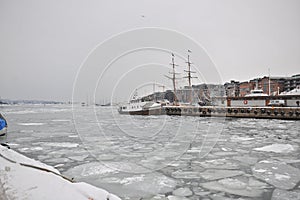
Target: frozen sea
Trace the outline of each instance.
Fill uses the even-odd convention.
[[[9,126],[7,136],[0,140],[9,144],[11,148],[29,157],[53,166],[63,174],[77,181],[83,181],[105,189],[117,195],[123,199],[209,199],[213,200],[246,199],[300,199],[300,121],[294,121],[259,119],[207,118],[181,116],[131,116],[118,114],[116,107],[105,107],[61,105],[12,105],[0,107],[2,113],[6,117]]]

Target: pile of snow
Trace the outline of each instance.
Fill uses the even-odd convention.
[[[271,152],[280,153],[289,153],[293,151],[295,151],[295,149],[292,145],[288,144],[273,144],[259,148],[255,148],[254,150],[259,151]]]
[[[61,199],[68,200],[79,199],[88,200],[86,199],[101,200],[121,200],[118,197],[104,190],[82,182],[80,183],[74,183],[60,175],[59,171],[52,167],[26,157],[14,151],[0,145],[0,199],[30,199],[34,200]]]

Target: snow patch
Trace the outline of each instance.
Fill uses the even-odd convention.
[[[44,199],[42,200],[62,199],[67,200],[80,199],[85,200],[89,199],[98,200],[121,200],[116,196],[104,190],[83,182],[79,183],[73,183],[66,179],[61,177],[58,171],[52,167],[34,160],[26,157],[14,151],[1,146],[0,147],[0,152],[3,157],[0,157],[0,191],[4,192],[1,197],[5,199],[26,199],[37,200]],[[38,168],[43,168],[48,170],[42,170]],[[19,163],[27,164],[25,165],[20,165]]]

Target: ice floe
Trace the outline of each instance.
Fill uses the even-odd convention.
[[[179,188],[175,190],[172,192],[174,194],[172,195],[184,197],[190,196],[194,193],[188,188],[186,187],[182,188]]]
[[[296,150],[296,147],[293,146],[289,144],[273,144],[259,148],[255,148],[254,150],[259,151],[271,152],[278,153],[288,153],[292,152]]]
[[[242,181],[235,178],[225,178],[227,179],[222,179],[218,181],[214,181],[205,183],[201,183],[200,185],[205,188],[211,190],[213,190],[225,192],[231,194],[242,196],[251,197],[261,197],[264,191],[265,190],[261,187],[252,186],[252,188],[247,181]]]
[[[56,142],[45,142],[43,143],[39,143],[43,146],[56,147],[72,148],[78,147],[79,145],[78,143],[60,142],[62,143]]]
[[[81,181],[88,181],[103,188],[108,188],[115,193],[120,196],[125,197],[136,197],[136,193],[141,197],[149,197],[153,195],[159,194],[163,194],[168,192],[172,192],[173,188],[177,185],[177,181],[162,174],[157,172],[155,172],[144,174],[143,173],[137,174],[129,173],[127,172],[130,167],[132,169],[139,166],[123,162],[95,162],[91,163],[85,164],[72,168],[65,173],[69,176]],[[126,169],[125,171],[121,169]]]
[[[300,190],[292,191],[288,191],[279,189],[275,189],[272,194],[272,200],[299,200],[300,198]]]
[[[300,170],[289,165],[283,162],[276,161],[270,160],[266,160],[268,161],[261,161],[255,165],[252,169],[253,175],[257,178],[263,180],[277,188],[284,189],[293,189],[297,184],[300,180]]]
[[[201,162],[200,163],[201,166],[205,168],[223,169],[240,169],[239,164],[238,162],[233,160],[220,158],[221,159],[208,160]]]
[[[171,195],[167,197],[169,200],[190,200],[188,198],[180,196],[175,196]]]
[[[258,158],[247,156],[234,156],[233,159],[236,160],[237,160],[245,164],[252,165],[254,165],[256,162],[257,164]]]
[[[244,172],[237,170],[221,170],[209,169],[205,171],[200,173],[202,178],[203,178],[207,180],[216,180],[225,178],[232,177],[244,174]]]
[[[202,177],[200,173],[201,172],[195,171],[185,171],[179,170],[177,171],[176,171],[172,173],[172,177],[179,179],[198,179]]]

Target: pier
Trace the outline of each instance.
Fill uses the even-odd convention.
[[[166,106],[162,108],[162,114],[171,115],[189,116],[210,117],[223,117],[246,118],[251,118],[272,119],[298,120],[300,120],[300,107],[235,107],[205,106],[201,107],[189,106]]]

